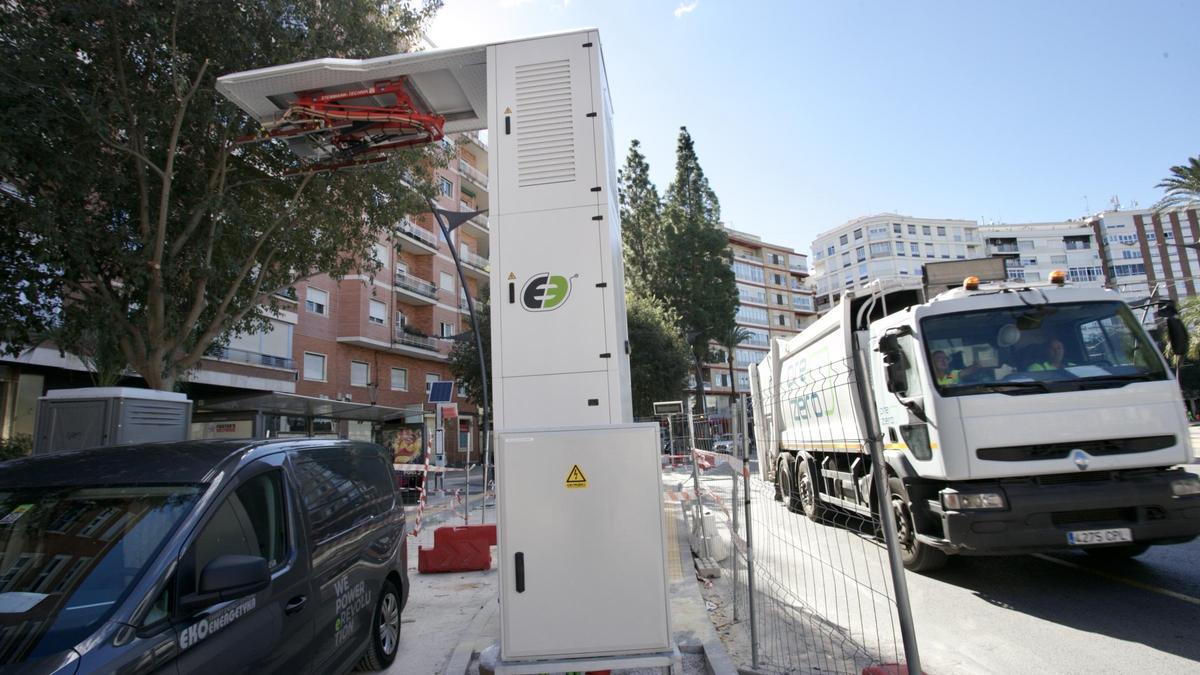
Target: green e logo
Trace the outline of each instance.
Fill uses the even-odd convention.
[[[549,273],[538,273],[529,279],[523,287],[521,298],[523,307],[528,311],[547,311],[555,309],[562,305],[570,295],[571,287],[570,279],[561,275],[553,275]]]

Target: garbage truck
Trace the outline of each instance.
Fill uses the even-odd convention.
[[[902,561],[910,571],[932,571],[944,565],[950,555],[1016,554],[1078,548],[1096,556],[1124,558],[1142,554],[1152,545],[1188,542],[1200,534],[1200,477],[1177,466],[1192,461],[1188,424],[1177,379],[1143,324],[1145,318],[1112,290],[1074,286],[1057,270],[1045,284],[990,282],[967,276],[958,287],[935,294],[912,286],[849,294],[802,333],[771,343],[768,357],[749,369],[761,473],[789,509],[823,523],[847,512],[870,518],[884,508],[893,509]],[[1170,303],[1159,303],[1156,319],[1178,354],[1186,347],[1187,333]],[[890,504],[877,504],[875,481],[887,481]],[[875,443],[881,470],[872,470],[871,445]]]

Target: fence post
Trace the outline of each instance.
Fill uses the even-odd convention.
[[[868,365],[869,343],[861,344],[860,339],[866,341],[867,335],[866,330],[855,333],[854,378],[859,400],[864,402],[863,426],[872,464],[873,480],[880,520],[888,553],[890,571],[896,596],[897,612],[900,625],[907,667],[909,675],[921,675],[920,659],[911,612],[910,601],[897,536],[896,526],[883,456],[882,434],[875,416],[875,403],[868,382]]]
[[[730,540],[731,575],[733,611],[733,622],[739,621],[738,598],[738,552],[736,542],[738,536],[739,524],[738,514],[739,490],[738,480],[740,472],[745,470],[743,465],[738,472],[731,472],[732,484],[731,506],[732,514],[732,528]],[[741,447],[744,443],[744,433],[742,443],[737,443],[738,433],[744,431],[740,427],[743,421],[741,416],[733,416],[735,442],[731,448],[731,456],[730,468],[734,466],[733,458],[738,458],[741,454]]]
[[[699,482],[698,464],[696,460],[696,451],[694,421],[694,415],[688,413],[687,421],[688,423],[689,453],[692,465],[693,482],[695,498],[694,513],[700,532],[704,557],[709,559],[710,555],[707,533],[705,527]]]

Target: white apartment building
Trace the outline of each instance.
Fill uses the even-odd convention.
[[[1147,297],[1157,288],[1160,297],[1168,297],[1173,300],[1196,295],[1200,273],[1200,254],[1194,246],[1200,239],[1200,208],[1193,206],[1169,211],[1160,215],[1149,209],[1104,212],[1087,219],[1098,245],[1100,258],[1110,287],[1116,288],[1131,302]]]
[[[976,222],[969,220],[919,218],[891,213],[884,213],[852,220],[834,229],[819,234],[812,245],[813,279],[817,311],[823,312],[838,302],[843,292],[863,286],[873,280],[920,276],[925,262],[986,256]]]
[[[992,224],[980,226],[979,233],[985,244],[987,256],[1004,258],[1009,280],[1034,282],[1047,281],[1052,270],[1067,271],[1069,281],[1079,286],[1104,287],[1105,274],[1095,233],[1088,223],[1081,221],[1063,222],[1015,224]]]

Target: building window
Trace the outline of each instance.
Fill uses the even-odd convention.
[[[391,370],[391,375],[390,379],[391,389],[397,391],[407,391],[408,387],[408,376],[407,369],[403,368],[393,368]]]
[[[1063,265],[1067,264],[1067,256],[1063,255],[1051,255],[1050,261],[1052,265]]]
[[[784,304],[784,298],[782,294],[775,294],[775,303],[778,304]]]
[[[866,262],[858,265],[859,279],[866,279],[868,276],[868,270]]]
[[[396,329],[402,329],[407,323],[407,318],[402,311],[396,311]]]
[[[926,257],[932,258],[936,257],[934,249],[934,245],[928,242],[925,246],[925,251]]]
[[[739,323],[743,323],[759,325],[768,325],[768,313],[765,308],[742,305],[738,307],[735,320]]]
[[[441,290],[454,291],[454,279],[452,274],[442,271],[439,275],[440,286]]]
[[[848,244],[848,235],[843,234],[839,238],[839,245],[840,245],[844,246]]]
[[[326,359],[325,355],[314,353],[304,352],[304,380],[326,382]]]
[[[784,284],[783,280],[782,275],[778,274],[773,274],[773,281],[774,285],[782,285]]]
[[[893,232],[896,234],[902,234],[902,225],[899,223],[894,223],[892,224]]]
[[[855,241],[860,240],[861,240],[863,235],[863,232],[861,228],[858,228],[853,231]]]
[[[912,235],[916,235],[916,233],[917,233],[915,224],[908,224],[907,227],[908,234]]]
[[[453,197],[453,184],[447,178],[441,178],[439,183],[440,193],[444,196],[449,197]]]
[[[427,373],[425,377],[425,390],[427,397],[430,391],[432,383],[440,381],[440,373]]]
[[[914,242],[910,242],[910,252],[913,257],[919,257],[920,253],[920,249],[919,244]]]
[[[946,235],[946,228],[943,226],[937,226],[936,231],[937,229],[937,236],[941,237],[945,237]]]
[[[735,261],[732,266],[736,278],[740,280],[753,282],[762,284],[764,278],[762,268],[745,262]]]
[[[927,225],[923,225],[922,228],[922,234],[925,236],[931,236],[932,232],[931,230],[931,226]]]
[[[459,419],[459,434],[458,447],[461,452],[470,452],[471,448],[471,423],[470,419]]]
[[[328,295],[326,291],[310,287],[306,289],[306,298],[305,307],[308,312],[321,315],[327,315]]]
[[[350,382],[351,386],[367,386],[369,383],[369,364],[365,362],[351,361],[351,365]]]
[[[866,259],[865,247],[856,247],[856,259],[859,263]]]
[[[1034,240],[1018,240],[1018,249],[1023,251],[1030,250],[1034,248]]]
[[[852,263],[849,251],[842,252],[842,267],[849,267]]]
[[[872,258],[883,257],[892,255],[891,242],[878,242],[870,244],[870,253]]]
[[[452,324],[444,322],[440,322],[440,336],[444,338],[449,338],[454,336],[455,332],[454,326]]]
[[[831,245],[827,247],[826,255],[829,256],[833,256],[835,252],[835,247]]]
[[[388,248],[383,244],[377,243],[373,245],[373,259],[382,266],[386,268],[388,264]]]
[[[386,321],[386,307],[385,303],[377,300],[369,300],[369,321],[378,325],[385,325]]]
[[[786,316],[782,315],[777,315],[777,321],[778,325],[782,327],[786,327],[787,323]]]

